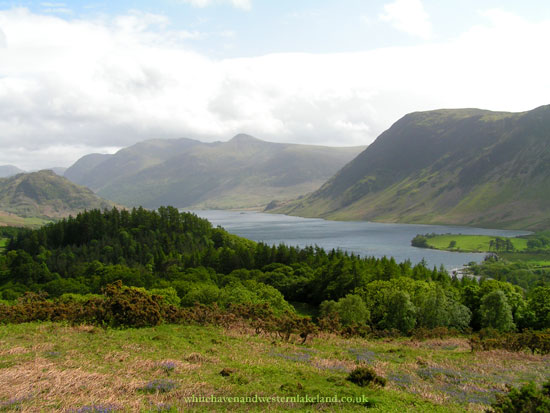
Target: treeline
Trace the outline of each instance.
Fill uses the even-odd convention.
[[[550,231],[543,231],[520,237],[527,239],[527,247],[526,252],[546,252],[547,254],[550,247]]]
[[[19,232],[13,236],[0,260],[0,298],[10,303],[30,292],[45,292],[52,298],[81,302],[94,294],[101,294],[107,286],[119,280],[126,286],[143,288],[176,308],[188,308],[198,304],[226,309],[235,305],[267,305],[276,316],[293,313],[294,309],[289,302],[306,303],[318,318],[318,325],[329,329],[333,326],[354,331],[396,331],[406,335],[419,328],[430,329],[441,327],[462,331],[492,328],[502,331],[521,330],[527,328],[542,329],[550,327],[550,288],[541,285],[526,294],[522,288],[503,281],[451,278],[444,268],[428,268],[423,264],[412,265],[409,261],[397,264],[393,258],[363,258],[337,250],[327,251],[317,247],[299,248],[285,245],[271,246],[237,237],[190,213],[181,213],[173,207],[164,207],[155,212],[139,208],[131,210],[89,211],[33,231]]]
[[[532,264],[527,261],[508,261],[504,259],[497,259],[489,257],[480,263],[471,263],[469,266],[471,271],[475,274],[483,278],[490,278],[511,283],[519,286],[523,289],[528,292],[534,288],[542,286],[550,286],[550,268],[546,267],[541,267]]]

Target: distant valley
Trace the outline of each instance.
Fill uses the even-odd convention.
[[[163,140],[159,139],[142,142],[121,150],[113,155],[91,154],[80,159],[65,172],[65,177],[76,183],[90,188],[102,197],[124,205],[153,208],[163,205],[219,209],[244,208],[263,208],[273,200],[286,201],[316,190],[342,167],[358,155],[365,147],[350,147],[342,148],[266,142],[247,135],[241,134],[226,142],[205,143],[190,139]]]
[[[452,224],[494,228],[527,229],[549,228],[550,221],[550,106],[543,106],[527,112],[518,113],[496,112],[474,109],[439,110],[413,113],[406,115],[378,137],[376,141],[314,193],[279,208],[276,212],[307,217],[320,217],[339,220],[369,220],[385,222]]]

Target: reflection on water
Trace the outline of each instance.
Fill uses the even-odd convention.
[[[377,257],[392,256],[399,262],[409,259],[414,264],[424,259],[430,266],[443,264],[447,269],[457,268],[472,261],[480,262],[486,254],[480,253],[459,253],[416,248],[409,244],[416,234],[435,233],[448,233],[482,235],[515,236],[529,233],[524,231],[499,230],[452,226],[357,222],[328,221],[324,220],[254,212],[244,212],[220,210],[193,210],[199,216],[207,219],[215,226],[221,226],[231,233],[256,241],[262,241],[269,244],[283,243],[295,246],[317,245],[327,250],[339,248],[363,256],[373,256]]]

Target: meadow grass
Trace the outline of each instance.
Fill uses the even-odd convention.
[[[379,340],[349,339],[323,333],[302,345],[262,335],[255,335],[245,327],[226,329],[216,327],[165,325],[152,328],[118,330],[87,326],[72,326],[56,323],[32,323],[0,326],[0,411],[121,411],[144,412],[173,411],[355,411],[368,407],[374,412],[440,412],[485,411],[497,393],[504,392],[506,383],[516,385],[531,380],[541,383],[550,375],[550,357],[501,351],[471,352],[466,338],[435,339],[419,341],[404,338]],[[350,397],[362,403],[298,403],[287,401],[276,403],[204,403],[187,401],[188,397],[211,397],[273,396]],[[356,366],[369,366],[388,380],[386,387],[360,387],[345,379]]]
[[[0,236],[0,253],[3,252],[8,242],[8,238],[1,238]]]
[[[491,251],[490,242],[495,239],[495,236],[481,235],[446,234],[438,235],[427,239],[427,242],[430,247],[441,250],[469,252],[487,252]],[[527,240],[522,238],[509,238],[517,251],[522,251],[526,249],[527,245]],[[456,246],[450,249],[450,244],[452,241],[456,241]]]

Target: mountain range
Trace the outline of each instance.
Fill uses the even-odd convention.
[[[287,204],[274,212],[309,217],[320,217],[339,220],[370,220],[384,222],[439,224],[454,224],[484,227],[535,229],[550,227],[550,105],[519,113],[497,112],[475,109],[437,110],[407,114],[383,133],[366,149],[317,190],[307,196]]]
[[[263,207],[273,200],[286,201],[317,189],[347,163],[360,153],[365,147],[352,147],[340,148],[267,142],[244,134],[239,134],[227,142],[206,143],[190,139],[159,139],[144,141],[123,149],[112,155],[92,154],[82,157],[65,172],[64,176],[77,184],[87,186],[102,197],[127,206],[141,205],[152,209],[165,204],[178,207],[229,208],[242,208]]]

